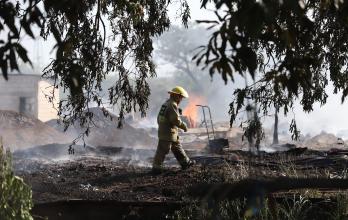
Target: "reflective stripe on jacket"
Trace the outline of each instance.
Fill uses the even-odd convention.
[[[178,113],[178,108],[177,104],[174,100],[170,98],[162,105],[160,110],[158,114],[157,120],[159,128],[158,129],[158,138],[161,140],[174,141],[174,142],[178,141],[178,128],[184,129],[187,126],[181,121],[179,111]]]

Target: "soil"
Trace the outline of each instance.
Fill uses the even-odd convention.
[[[16,174],[22,177],[26,183],[32,187],[34,203],[81,199],[86,200],[100,200],[154,202],[186,201],[191,197],[187,194],[189,186],[205,183],[212,183],[233,182],[249,176],[256,177],[277,177],[281,176],[314,177],[330,175],[330,178],[339,178],[344,172],[347,162],[348,152],[344,151],[321,152],[298,148],[279,153],[263,153],[257,157],[242,151],[228,151],[221,155],[212,155],[189,151],[188,154],[197,161],[196,165],[186,170],[181,170],[171,154],[166,159],[166,171],[160,174],[152,174],[150,166],[154,150],[134,149],[116,149],[108,147],[100,148],[87,148],[86,152],[69,155],[63,159],[47,159],[41,146],[41,154],[14,153],[14,165]],[[135,160],[134,155],[144,155]],[[249,166],[247,161],[251,161]]]
[[[165,162],[168,167],[162,174],[152,174],[150,166],[152,158],[147,158],[143,155],[153,155],[155,150],[131,149],[123,150],[123,153],[110,153],[110,149],[106,148],[102,149],[94,149],[83,155],[66,155],[67,159],[49,160],[41,148],[41,153],[35,154],[14,153],[14,165],[17,175],[21,176],[32,188],[34,203],[50,202],[54,201],[78,199],[97,200],[132,201],[180,201],[184,199],[187,186],[197,183],[202,180],[203,176],[202,166],[198,165],[187,170],[182,171],[177,164],[175,160],[171,155],[167,157]],[[220,181],[218,175],[213,175],[209,177],[211,179],[216,177]],[[103,150],[103,154],[94,154]],[[138,154],[138,160],[133,159]],[[26,156],[34,157],[30,159]],[[218,169],[217,167],[211,168]]]

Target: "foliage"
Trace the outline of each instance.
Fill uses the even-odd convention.
[[[256,102],[264,116],[271,108],[282,109],[286,115],[292,107],[295,100],[299,100],[305,112],[312,112],[314,103],[326,104],[327,95],[325,89],[331,79],[335,94],[342,90],[342,103],[348,94],[347,67],[348,58],[347,35],[348,1],[341,1],[331,0],[327,1],[305,0],[296,1],[288,0],[281,1],[277,0],[247,0],[243,1],[235,0],[230,1],[222,0],[215,0],[217,20],[199,21],[209,25],[216,30],[212,35],[207,45],[203,46],[201,50],[195,57],[197,65],[208,66],[211,74],[218,72],[226,82],[230,79],[234,80],[235,74],[239,74],[246,78],[249,76],[254,79],[254,84],[245,86],[247,88],[235,92],[236,100],[231,105],[231,124],[235,118],[241,105],[244,105],[246,99],[250,98]],[[202,7],[206,7],[210,0],[202,0]],[[298,134],[295,124],[293,124],[293,134]]]
[[[153,50],[152,41],[154,36],[162,34],[170,25],[167,10],[172,1],[168,0],[124,0],[120,1],[102,0],[85,0],[81,1],[57,0],[23,0],[14,5],[11,1],[3,0],[0,6],[0,16],[1,20],[0,33],[8,35],[8,40],[0,40],[0,53],[2,73],[7,79],[8,66],[9,62],[11,70],[18,69],[16,54],[25,62],[30,62],[30,58],[26,56],[26,49],[18,41],[22,27],[27,34],[34,38],[32,30],[34,23],[41,28],[40,36],[46,39],[50,34],[54,37],[56,44],[56,57],[45,69],[43,76],[54,80],[54,87],[61,86],[64,90],[68,90],[70,94],[66,100],[61,100],[59,106],[59,114],[66,128],[71,124],[78,120],[81,125],[89,124],[94,114],[88,111],[90,102],[95,102],[99,107],[104,104],[100,95],[102,89],[101,83],[109,73],[116,73],[118,77],[108,91],[109,95],[108,100],[110,105],[119,105],[119,123],[124,118],[124,114],[133,110],[138,110],[144,115],[148,105],[148,98],[150,90],[146,79],[155,76],[155,67],[153,63],[151,54]],[[186,24],[189,17],[189,10],[186,0],[181,0],[181,12],[183,23]]]
[[[214,121],[227,119],[228,105],[231,98],[225,98],[217,99],[216,96],[229,96],[231,92],[236,85],[232,85],[224,86],[222,81],[218,78],[214,79],[209,77],[209,73],[207,69],[203,69],[192,62],[192,58],[196,52],[197,47],[201,44],[205,43],[209,38],[209,33],[204,26],[194,23],[189,23],[187,28],[176,25],[172,25],[169,31],[164,33],[154,41],[155,46],[154,57],[156,64],[161,65],[166,64],[164,68],[157,71],[162,71],[166,74],[149,80],[151,92],[148,115],[157,117],[159,107],[168,95],[164,92],[169,88],[180,85],[189,90],[190,98],[181,104],[184,109],[186,103],[199,100],[200,103],[209,105],[212,111]]]
[[[293,108],[294,101],[299,100],[305,112],[312,112],[314,103],[326,104],[327,95],[325,89],[331,79],[335,93],[342,92],[342,103],[348,94],[347,66],[348,60],[347,34],[348,2],[336,0],[319,1],[313,0],[302,0],[298,1],[286,0],[281,1],[277,0],[213,0],[216,10],[217,20],[204,20],[198,22],[212,25],[208,28],[213,30],[211,37],[194,58],[197,65],[208,67],[211,75],[218,72],[226,83],[230,79],[234,80],[236,72],[245,78],[251,77],[255,83],[235,92],[236,99],[231,105],[231,124],[241,108],[249,97],[254,103],[256,111],[261,111],[264,116],[273,108],[286,114]],[[36,25],[41,28],[41,36],[45,38],[52,35],[56,41],[56,57],[46,69],[44,76],[55,80],[55,88],[59,85],[65,90],[69,90],[70,94],[67,99],[60,102],[59,113],[66,127],[78,119],[82,126],[88,124],[93,115],[88,109],[90,103],[95,101],[99,107],[104,104],[99,94],[102,82],[109,73],[116,72],[118,77],[113,85],[109,89],[109,104],[119,105],[121,121],[127,112],[139,109],[143,116],[148,106],[149,87],[146,79],[156,76],[155,68],[151,58],[153,37],[162,34],[170,25],[167,10],[171,4],[171,0],[150,1],[136,0],[129,1],[91,0],[78,1],[38,0],[22,0],[15,4],[8,0],[3,0],[0,4],[0,33],[8,39],[0,39],[0,65],[3,75],[7,78],[8,67],[12,70],[18,69],[16,57],[20,57],[25,62],[30,62],[30,58],[26,55],[26,48],[18,42],[22,29],[30,36],[34,38],[32,27]],[[190,11],[186,0],[181,0],[183,24],[187,24]],[[295,138],[299,135],[295,120],[291,129]],[[206,7],[211,0],[202,0],[202,7]]]
[[[208,39],[208,33],[203,26],[198,25],[194,23],[190,23],[188,29],[178,26],[172,26],[169,31],[161,35],[161,36],[156,43],[156,47],[155,54],[165,62],[171,64],[176,69],[175,72],[176,72],[175,77],[177,78],[180,74],[189,76],[187,80],[191,83],[190,91],[202,92],[204,91],[201,80],[202,76],[201,70],[191,61],[196,49],[200,44],[205,43]]]
[[[299,195],[294,195],[290,197],[282,197],[277,200],[274,198],[265,198],[265,199],[261,206],[257,207],[250,206],[250,201],[246,199],[224,200],[220,202],[216,203],[213,201],[204,201],[186,206],[180,210],[176,211],[169,219],[177,220],[186,219],[206,219],[237,220],[247,219],[252,220],[285,219],[283,220],[315,219],[326,219],[330,220],[339,219],[346,219],[347,217],[346,207],[347,203],[347,198],[342,196],[337,198],[334,197],[330,199],[312,200],[310,198]]]
[[[12,169],[11,159],[11,155],[9,151],[5,153],[3,148],[1,145],[0,150],[0,212],[0,219],[6,219],[10,220],[14,219],[23,220],[29,220],[33,219],[30,213],[30,211],[33,205],[32,200],[32,194],[31,190],[28,185],[25,184],[22,179],[14,175]]]
[[[347,219],[348,217],[348,202],[347,195],[342,194],[338,194],[340,195],[337,195],[337,204],[335,212],[331,213],[330,218],[332,218],[334,220],[338,220]]]
[[[310,201],[306,198],[300,195],[301,196],[296,196],[294,195],[291,202],[287,201],[286,201],[284,205],[281,207],[280,208],[280,212],[284,215],[285,219],[297,220],[309,218],[306,216],[308,209]]]
[[[2,0],[4,1],[0,1],[0,32],[5,39],[7,36],[7,40],[0,38],[0,65],[2,73],[5,79],[8,79],[8,69],[13,70],[18,70],[17,56],[24,62],[30,63],[30,59],[27,55],[27,51],[19,41],[19,39],[22,29],[31,37],[34,38],[34,35],[31,29],[32,26],[36,25],[40,27],[42,26],[42,20],[43,16],[40,10],[37,6],[37,0],[30,0],[26,6],[26,10],[22,10],[18,1],[15,5],[11,2],[6,0]],[[20,24],[20,28],[18,28],[18,23]]]

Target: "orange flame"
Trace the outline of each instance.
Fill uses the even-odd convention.
[[[206,103],[206,101],[204,97],[193,95],[191,95],[189,99],[189,102],[185,109],[183,111],[183,115],[187,117],[189,121],[190,125],[190,127],[196,127],[196,123],[199,119],[198,118],[198,111],[201,109],[195,105],[201,104],[199,105],[205,105]]]

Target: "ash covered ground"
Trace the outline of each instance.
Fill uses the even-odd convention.
[[[242,151],[227,151],[222,155],[203,154],[199,156],[197,151],[188,151],[189,155],[197,161],[197,165],[187,170],[182,171],[177,165],[175,160],[170,154],[166,161],[167,171],[157,175],[152,174],[150,166],[153,150],[135,149],[122,149],[114,151],[106,147],[100,148],[85,148],[81,147],[74,155],[58,157],[54,160],[45,158],[45,153],[38,157],[20,152],[14,153],[14,163],[16,174],[22,177],[32,187],[34,203],[40,203],[74,199],[91,200],[136,201],[157,202],[186,201],[190,198],[188,188],[193,185],[204,183],[220,183],[237,181],[250,176],[257,177],[279,177],[283,176],[300,177],[315,177],[344,178],[348,157],[348,151],[334,150],[326,152],[309,150],[304,148],[298,148],[276,153],[263,153],[259,156],[254,156],[248,152]],[[48,145],[40,148],[58,147],[52,145]],[[142,155],[135,159],[134,155]],[[82,149],[87,149],[84,153]]]
[[[151,174],[151,163],[156,147],[155,128],[146,129],[136,128],[126,123],[122,130],[117,129],[117,120],[104,119],[99,110],[93,109],[97,123],[86,140],[87,146],[78,145],[74,146],[75,154],[71,155],[67,152],[69,144],[81,129],[78,125],[72,126],[67,133],[62,133],[62,127],[51,121],[45,124],[17,114],[5,112],[0,119],[1,125],[0,129],[4,138],[5,147],[13,146],[13,164],[17,175],[23,177],[24,181],[32,187],[34,203],[38,204],[48,202],[79,199],[86,200],[143,201],[157,202],[172,201],[185,201],[190,198],[188,188],[193,185],[200,183],[215,183],[232,182],[251,177],[274,177],[281,176],[304,177],[317,176],[344,178],[348,155],[345,142],[332,134],[323,133],[313,137],[307,137],[300,142],[294,142],[280,135],[280,144],[271,146],[269,138],[264,140],[261,147],[261,153],[258,157],[253,153],[248,152],[248,144],[242,141],[242,130],[238,128],[229,128],[228,123],[215,123],[216,136],[228,139],[230,145],[220,154],[208,153],[207,148],[207,136],[204,128],[191,128],[188,133],[181,134],[183,146],[189,156],[198,161],[195,166],[182,172],[171,152],[167,157],[165,163],[167,171],[158,175]],[[45,136],[52,136],[54,143],[50,143],[34,136],[40,136],[40,131],[45,131]],[[26,132],[31,129],[31,136]],[[21,126],[25,121],[25,127]],[[12,132],[12,135],[5,135]]]
[[[150,158],[144,162],[143,158],[126,157],[124,153],[122,158],[117,155],[75,155],[68,159],[52,161],[36,159],[19,159],[15,158],[15,168],[18,175],[24,178],[25,182],[32,186],[34,202],[48,202],[60,200],[79,199],[128,201],[166,201],[181,200],[185,186],[192,184],[200,179],[199,176],[198,167],[184,171],[180,171],[173,162],[173,158],[169,158],[166,162],[174,164],[168,166],[168,172],[160,175],[155,175],[151,174],[150,163]],[[144,150],[136,153],[148,154]]]

